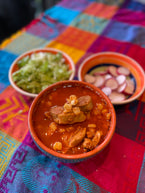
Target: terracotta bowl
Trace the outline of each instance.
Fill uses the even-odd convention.
[[[82,81],[73,80],[71,81],[62,81],[54,84],[50,86],[44,90],[34,99],[29,111],[28,118],[28,124],[31,135],[37,147],[44,153],[48,156],[62,162],[71,163],[79,162],[92,157],[93,156],[94,156],[103,150],[109,143],[110,142],[115,131],[116,121],[116,114],[114,108],[112,104],[108,98],[101,90],[94,86]],[[36,113],[37,112],[39,108],[39,104],[41,103],[43,96],[47,96],[54,90],[55,90],[66,87],[68,86],[70,87],[72,86],[76,88],[80,87],[84,89],[82,90],[89,89],[94,93],[103,98],[103,102],[104,101],[108,104],[110,113],[111,113],[110,126],[107,134],[103,142],[94,149],[88,152],[84,153],[71,155],[67,154],[63,154],[55,151],[46,146],[42,141],[38,135],[36,131],[36,126],[34,126],[34,121]],[[61,93],[59,96],[61,97]]]
[[[60,50],[52,48],[39,48],[41,49],[37,49],[31,50],[21,55],[17,58],[16,59],[12,64],[9,70],[9,79],[10,83],[15,90],[24,95],[31,97],[35,97],[39,94],[34,94],[26,91],[17,86],[17,85],[14,81],[12,77],[12,73],[18,70],[19,69],[18,64],[17,66],[18,61],[27,56],[31,56],[34,53],[40,53],[38,52],[47,53],[45,52],[54,54],[61,53],[62,53],[63,57],[63,58],[65,62],[69,67],[70,70],[72,70],[72,72],[69,78],[69,80],[73,80],[75,72],[75,66],[71,58],[65,53]]]
[[[85,81],[84,78],[86,74],[92,72],[90,71],[97,67],[102,67],[107,65],[110,66],[115,65],[118,67],[124,67],[129,69],[130,73],[130,78],[134,83],[134,90],[132,94],[123,100],[121,101],[116,101],[111,103],[115,105],[120,105],[132,102],[133,101],[139,97],[144,92],[145,84],[145,76],[144,71],[140,65],[133,59],[125,55],[119,53],[111,52],[99,52],[101,53],[94,54],[84,60],[80,66],[78,73],[79,80],[81,81]]]

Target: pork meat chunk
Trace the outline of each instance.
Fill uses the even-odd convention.
[[[77,115],[76,116],[73,112],[69,112],[67,113],[62,113],[58,115],[57,119],[57,123],[60,124],[72,124],[78,122],[84,122],[82,121],[86,120],[86,115],[82,112],[81,112]]]
[[[58,119],[58,115],[62,113],[64,109],[63,108],[62,106],[54,106],[50,108],[50,114],[55,122],[59,122],[56,120]]]
[[[76,147],[82,140],[83,142],[84,137],[85,139],[86,132],[86,128],[82,128],[80,126],[76,131],[70,138],[69,143],[69,147]]]
[[[86,114],[85,116],[84,112],[81,111],[77,114],[76,114],[72,111],[65,113],[64,114],[64,110],[63,107],[59,106],[55,106],[50,109],[50,114],[55,122],[59,124],[72,124],[78,122],[84,122],[82,121],[86,120]]]
[[[85,121],[90,110],[92,110],[93,106],[91,97],[88,95],[77,98],[75,95],[71,95],[69,99],[67,101],[63,106],[55,106],[51,107],[50,112],[50,114],[54,121],[59,124],[70,124],[77,123]],[[73,105],[72,103],[73,101]]]
[[[88,95],[84,96],[78,98],[78,102],[77,106],[79,106],[81,111],[85,111],[83,112],[88,111],[92,110],[93,106],[92,100],[90,96]]]

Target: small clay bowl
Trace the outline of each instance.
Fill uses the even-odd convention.
[[[73,80],[71,81],[62,81],[54,84],[50,86],[38,94],[38,96],[34,99],[29,111],[28,118],[28,126],[32,137],[36,145],[43,153],[52,158],[62,162],[71,163],[79,162],[90,158],[94,156],[100,152],[108,145],[112,138],[115,131],[116,121],[116,114],[114,108],[114,107],[108,98],[101,90],[94,86],[82,81]],[[40,138],[37,131],[36,130],[36,126],[34,126],[34,120],[36,115],[36,111],[38,111],[39,107],[39,105],[42,101],[45,102],[43,97],[48,95],[54,90],[56,90],[61,88],[65,88],[67,87],[71,87],[76,88],[80,87],[84,89],[82,90],[89,89],[98,96],[102,98],[104,102],[108,104],[110,113],[111,113],[110,126],[108,130],[108,132],[103,142],[94,149],[88,152],[83,153],[79,154],[74,154],[72,155],[60,153],[53,150],[46,146]]]
[[[132,94],[123,100],[121,101],[115,101],[111,103],[114,105],[121,105],[129,103],[135,100],[139,97],[141,96],[144,91],[145,85],[145,76],[144,71],[140,65],[139,63],[138,63],[133,59],[125,55],[119,53],[113,52],[99,52],[101,53],[94,54],[84,60],[80,66],[78,73],[79,80],[81,81],[85,81],[84,78],[86,74],[91,72],[94,68],[108,66],[115,66],[128,68],[130,72],[130,78],[134,83],[134,90]]]

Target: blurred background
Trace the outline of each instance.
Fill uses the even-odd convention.
[[[58,2],[61,0],[0,0],[0,43],[18,30],[30,23],[34,18],[38,17],[40,13],[53,6]]]

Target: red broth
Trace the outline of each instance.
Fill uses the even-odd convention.
[[[58,141],[62,143],[62,150],[57,152],[68,154],[76,154],[85,153],[86,149],[83,148],[82,143],[81,143],[76,147],[68,148],[67,140],[72,133],[78,128],[78,126],[82,127],[86,127],[88,131],[88,124],[96,124],[97,127],[95,129],[100,131],[101,129],[102,133],[101,139],[98,145],[103,142],[108,131],[109,130],[111,117],[108,120],[105,115],[110,113],[111,116],[111,110],[110,110],[108,105],[98,92],[94,93],[90,88],[86,87],[81,87],[65,86],[62,88],[58,88],[47,93],[42,95],[35,108],[34,111],[32,119],[33,119],[33,124],[36,131],[37,135],[42,142],[49,148],[53,149],[54,142],[58,142]],[[53,122],[52,118],[46,118],[45,113],[49,111],[51,107],[56,105],[61,106],[63,106],[65,102],[66,104],[66,99],[71,95],[75,95],[78,97],[89,95],[91,96],[93,104],[93,108],[90,113],[90,117],[88,118],[84,121],[80,123],[69,124],[65,125],[61,125],[57,124],[57,130],[51,135],[49,131],[49,126],[51,122]],[[104,105],[102,109],[98,108],[98,104]]]

